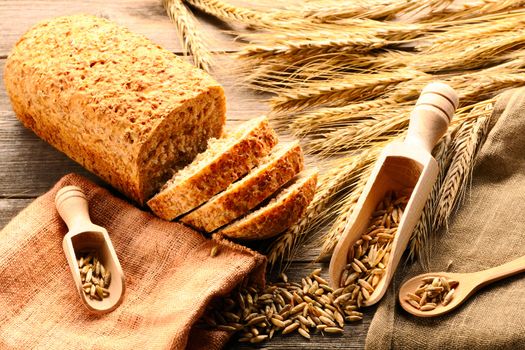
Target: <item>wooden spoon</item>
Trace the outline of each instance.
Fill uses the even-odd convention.
[[[66,186],[58,191],[55,197],[55,205],[60,215],[67,225],[69,229],[63,240],[63,248],[78,292],[84,305],[93,313],[106,313],[112,311],[122,302],[125,290],[125,282],[123,273],[115,251],[112,244],[106,229],[92,223],[89,216],[88,203],[85,195],[81,189],[75,186]],[[99,254],[99,258],[101,262],[111,273],[111,282],[108,288],[110,293],[108,297],[102,300],[90,299],[83,291],[80,271],[78,265],[78,261],[77,254],[86,251],[93,251]]]
[[[393,142],[386,147],[379,157],[372,171],[369,179],[350,217],[334,252],[330,263],[329,272],[331,283],[334,288],[339,288],[341,275],[348,261],[349,252],[352,254],[354,244],[362,235],[369,225],[370,219],[378,204],[388,192],[404,190],[408,188],[414,188],[399,224],[392,246],[385,273],[368,300],[364,301],[363,305],[367,306],[372,305],[379,301],[385,293],[408,242],[411,234],[418,220],[439,171],[437,163],[430,153],[437,142],[446,132],[450,121],[458,104],[458,98],[456,92],[446,84],[440,83],[430,83],[423,90],[410,117],[410,122],[407,135],[403,142]]]
[[[432,317],[442,315],[455,309],[481,288],[496,281],[525,271],[525,255],[519,258],[499,266],[485,270],[472,273],[449,273],[445,272],[421,274],[403,283],[399,292],[399,300],[402,307],[408,312],[416,316],[423,317]],[[429,276],[439,277],[443,277],[449,280],[451,279],[459,282],[454,292],[452,300],[446,306],[439,304],[434,310],[428,311],[420,311],[409,304],[405,299],[407,293],[413,293],[422,283],[422,279]]]

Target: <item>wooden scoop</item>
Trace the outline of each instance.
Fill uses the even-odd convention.
[[[401,287],[399,293],[399,298],[401,306],[408,312],[419,317],[432,317],[442,315],[451,311],[459,306],[479,289],[487,285],[499,280],[525,271],[525,255],[519,258],[499,266],[485,270],[472,273],[448,273],[444,272],[434,273],[428,273],[417,276],[405,282]],[[459,282],[454,292],[452,300],[446,306],[439,304],[434,310],[428,311],[420,311],[409,304],[405,299],[407,293],[413,293],[422,283],[422,279],[429,276],[439,277],[443,277],[449,280],[454,280]]]
[[[89,216],[88,203],[85,195],[81,189],[75,186],[66,186],[58,191],[55,197],[55,205],[60,215],[67,225],[69,229],[63,240],[63,248],[78,292],[84,305],[92,312],[97,313],[106,313],[112,311],[122,302],[125,290],[125,282],[123,273],[115,251],[108,234],[105,229],[92,223]],[[111,282],[108,288],[110,293],[109,296],[100,301],[96,299],[91,299],[83,292],[81,277],[77,259],[77,254],[81,252],[88,252],[92,251],[98,253],[100,261],[111,272]]]
[[[438,174],[439,168],[431,152],[436,143],[445,133],[458,104],[458,98],[456,92],[446,84],[440,83],[430,83],[423,90],[410,117],[410,121],[407,136],[403,142],[393,142],[386,147],[379,157],[372,171],[369,179],[349,219],[338,244],[335,249],[330,263],[329,272],[331,283],[334,288],[339,288],[341,275],[348,261],[348,255],[355,242],[360,238],[369,225],[369,221],[379,202],[391,191],[399,191],[414,188],[399,224],[398,229],[392,244],[392,248],[385,273],[369,299],[362,304],[368,306],[377,303],[385,293],[420,215]]]

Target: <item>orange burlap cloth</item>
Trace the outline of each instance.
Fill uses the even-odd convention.
[[[113,196],[107,191],[76,175],[68,175],[59,181],[49,192],[38,198],[9,223],[0,234],[0,349],[7,349],[185,349],[220,349],[226,342],[229,336],[223,332],[213,332],[193,327],[213,297],[226,294],[248,276],[256,283],[264,283],[265,257],[238,245],[223,241],[213,242],[183,225],[162,221]],[[54,207],[54,197],[57,190],[66,185],[80,186],[88,196],[91,218],[94,223],[107,228],[126,276],[126,293],[124,301],[115,311],[104,315],[92,315],[84,308],[77,293],[60,243],[68,230]],[[218,255],[210,258],[210,249],[215,244],[219,245]]]

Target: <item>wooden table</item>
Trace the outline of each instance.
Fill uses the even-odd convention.
[[[0,75],[0,164],[0,228],[35,198],[45,192],[64,175],[73,172],[81,174],[102,185],[103,182],[25,129],[17,120],[11,108],[3,83],[3,69],[7,55],[20,36],[31,26],[41,20],[57,16],[79,13],[88,13],[103,16],[128,27],[135,32],[140,33],[177,54],[182,54],[175,27],[171,24],[159,0],[93,0],[89,1],[71,0],[0,0],[0,64],[2,68]],[[228,54],[238,49],[238,44],[234,43],[233,38],[221,32],[229,27],[225,24],[197,12],[203,29],[211,39],[213,51],[217,52],[218,68],[213,74],[225,88],[228,104],[228,124],[232,125],[246,119],[266,113],[269,110],[262,97],[235,85],[235,78],[228,68],[236,64]],[[344,335],[339,337],[314,335],[311,340],[307,340],[296,334],[291,336],[279,336],[255,348],[278,349],[300,348],[305,349],[363,349],[368,328],[374,309],[365,310],[365,319],[360,323],[346,325]],[[306,248],[307,253],[297,257],[292,261],[287,271],[290,280],[299,280],[318,266],[322,266],[326,275],[327,264],[312,264],[317,252],[314,246]],[[256,346],[240,346],[232,341],[227,348],[233,349],[252,348]]]

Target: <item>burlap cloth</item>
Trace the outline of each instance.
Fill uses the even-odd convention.
[[[211,332],[192,327],[203,312],[210,299],[229,291],[249,274],[257,282],[263,282],[265,258],[245,248],[223,241],[214,242],[179,224],[162,221],[114,197],[105,190],[76,175],[67,175],[52,190],[37,199],[25,209],[0,232],[0,349],[11,349],[220,349],[228,339],[225,332]],[[55,210],[54,199],[56,191],[63,186],[71,184],[81,187],[88,197],[92,222],[107,228],[125,273],[127,290],[123,304],[113,312],[100,316],[90,314],[83,306],[77,293],[61,246],[62,238],[68,230]],[[210,257],[210,250],[213,244],[220,244],[218,256]]]
[[[452,218],[448,227],[437,233],[438,238],[433,249],[430,270],[435,271],[472,272],[492,267],[525,255],[525,88],[505,93],[499,98],[492,117],[493,127],[479,156],[473,175],[472,185],[462,206]],[[377,310],[371,324],[366,342],[366,349],[525,349],[525,276],[521,275],[496,283],[483,289],[453,313],[442,317],[425,319],[414,317],[403,311],[396,301],[400,285],[406,279],[424,271],[417,264],[405,269],[400,266],[392,285]]]

